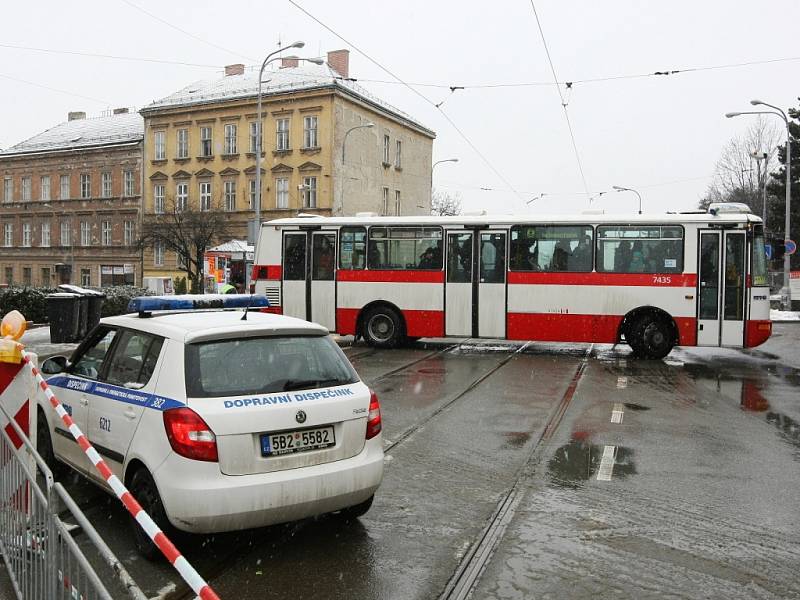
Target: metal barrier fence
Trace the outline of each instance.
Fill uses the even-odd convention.
[[[52,473],[15,420],[0,405],[0,410],[7,418],[21,444],[15,442],[4,428],[0,428],[0,550],[17,597],[21,600],[112,600],[112,596],[92,565],[80,549],[57,512],[59,504],[66,508],[89,539],[118,582],[133,600],[147,600],[145,596],[60,483],[54,482]],[[36,473],[31,471],[24,457],[26,453],[34,458],[44,484],[40,485]]]

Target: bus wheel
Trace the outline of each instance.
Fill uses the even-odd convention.
[[[377,306],[370,309],[364,318],[363,334],[366,341],[370,346],[381,348],[394,348],[404,339],[402,319],[395,310],[387,306]]]
[[[668,355],[674,346],[673,335],[668,323],[663,319],[653,315],[644,315],[635,322],[630,329],[630,338],[629,343],[635,355],[642,358],[651,359],[661,359]]]

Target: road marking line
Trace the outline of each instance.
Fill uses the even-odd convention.
[[[623,389],[627,387],[628,380],[627,377],[618,377],[617,383],[616,387],[619,389]]]
[[[611,423],[622,423],[624,415],[624,405],[621,403],[614,403],[611,418]]]
[[[610,481],[611,479],[615,461],[614,457],[616,449],[616,446],[609,446],[607,444],[604,448],[596,479],[599,481]]]

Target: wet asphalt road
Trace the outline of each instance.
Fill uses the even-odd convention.
[[[626,347],[475,342],[419,344],[412,348],[378,352],[358,345],[345,349],[362,378],[374,387],[381,401],[387,454],[385,478],[370,512],[354,523],[328,517],[254,531],[177,541],[180,548],[223,598],[366,599],[462,597],[483,598],[800,598],[800,370],[795,357],[774,355],[800,347],[800,325],[777,325],[775,338],[757,351],[678,349],[663,361],[631,360]],[[149,597],[191,598],[168,566],[139,559],[129,543],[123,509],[75,477],[67,477],[71,490]]]

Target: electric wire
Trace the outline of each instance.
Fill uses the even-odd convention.
[[[444,111],[444,110],[429,98],[413,87],[353,43],[346,39],[304,8],[294,0],[287,0],[294,6],[325,29],[358,52],[362,56],[410,90],[412,92],[439,111],[444,118],[499,179],[506,185],[513,190],[515,190],[514,186],[503,176],[469,138]],[[525,202],[518,192],[514,192],[521,202]]]
[[[64,90],[12,76],[0,73],[0,77],[51,91],[84,99],[99,103],[105,105],[110,106],[112,103],[108,101]]]
[[[223,67],[219,65],[204,64],[143,57],[134,57],[67,50],[62,50],[0,43],[0,48],[5,48],[46,53],[109,59],[140,62],[186,66],[207,68],[222,69]]]

